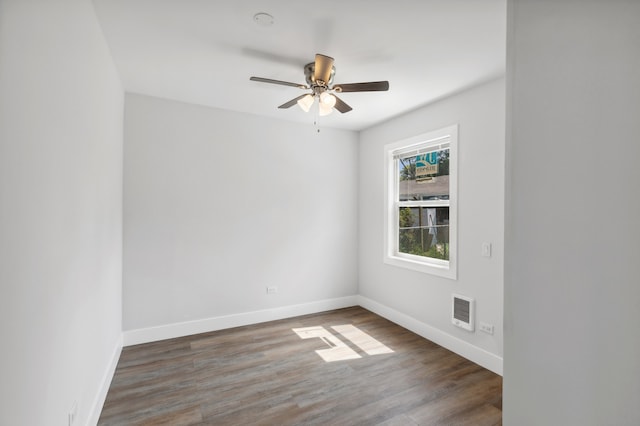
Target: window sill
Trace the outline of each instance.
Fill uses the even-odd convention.
[[[442,262],[442,264],[438,264],[435,262],[421,261],[397,256],[385,255],[384,259],[384,263],[394,266],[399,267],[446,278],[456,280],[457,276],[455,268],[451,262]]]

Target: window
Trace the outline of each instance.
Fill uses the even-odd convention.
[[[391,144],[385,146],[386,199],[385,220],[385,263],[455,279],[456,275],[456,239],[457,126],[452,126]]]

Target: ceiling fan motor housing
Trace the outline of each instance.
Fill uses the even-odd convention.
[[[330,84],[332,84],[334,78],[335,72],[335,66],[332,66],[330,74],[329,81],[323,82],[315,80],[315,62],[307,63],[304,68],[304,72],[307,84],[312,88],[315,88],[316,86],[321,87],[327,89]]]

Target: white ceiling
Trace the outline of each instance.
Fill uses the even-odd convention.
[[[303,112],[296,106],[285,110],[276,107],[304,92],[297,88],[249,81],[250,75],[305,84],[303,65],[314,60],[316,52],[335,57],[335,84],[387,80],[391,83],[389,92],[343,93],[339,97],[354,109],[344,115],[336,111],[320,120],[321,126],[360,130],[433,101],[503,74],[505,67],[506,0],[327,0],[320,2],[303,0],[94,0],[98,16],[126,91],[297,122],[313,123],[314,114]],[[258,25],[253,18],[257,12],[266,12],[274,16],[274,25],[267,27]]]

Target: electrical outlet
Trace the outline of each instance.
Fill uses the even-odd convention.
[[[482,322],[480,322],[480,330],[488,334],[493,335],[494,331],[494,326],[490,324]]]
[[[274,294],[278,293],[278,287],[276,286],[266,286],[267,294]]]
[[[70,410],[69,409],[68,418],[68,426],[73,426],[75,423],[77,416],[77,412],[78,406],[77,401],[74,401]]]

